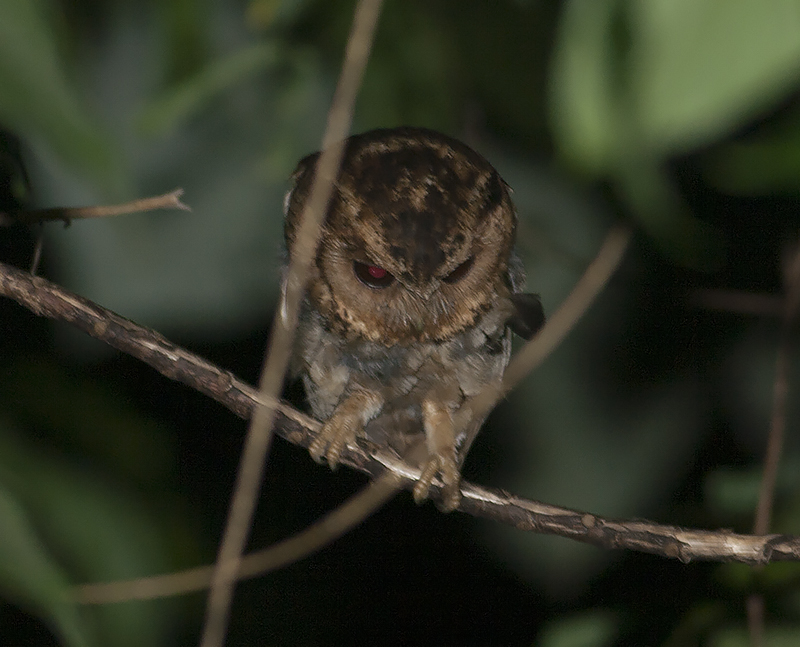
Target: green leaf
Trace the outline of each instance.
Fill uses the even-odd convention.
[[[670,154],[695,148],[723,135],[774,103],[796,86],[800,77],[800,3],[793,0],[629,0],[631,41],[629,87],[642,146],[661,154]]]
[[[553,132],[561,153],[569,162],[590,173],[600,174],[610,166],[620,147],[621,132],[611,80],[613,76],[611,30],[616,4],[616,0],[572,0],[565,5],[558,32],[551,73],[550,109]]]
[[[10,492],[0,484],[0,592],[13,603],[45,619],[64,643],[72,647],[81,647],[89,645],[76,605],[69,600],[67,578],[44,544],[41,538],[31,524],[23,508]]]
[[[65,162],[109,187],[115,186],[118,182],[119,167],[108,142],[93,125],[92,119],[84,110],[59,61],[52,32],[44,15],[44,4],[38,0],[6,0],[0,3],[0,121],[7,128],[35,142],[42,142],[53,151]]]

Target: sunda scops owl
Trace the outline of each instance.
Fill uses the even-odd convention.
[[[438,475],[444,484],[443,506],[451,509],[459,503],[460,449],[466,434],[456,415],[465,398],[500,380],[510,357],[512,330],[528,339],[543,324],[544,316],[538,297],[521,292],[525,272],[513,251],[517,216],[506,183],[484,158],[459,141],[429,130],[405,127],[372,131],[349,138],[326,218],[301,313],[293,359],[293,373],[302,376],[312,413],[325,424],[310,450],[313,457],[336,465],[344,445],[361,435],[402,455],[424,438],[428,456],[421,461],[422,474],[413,491],[418,502],[427,497],[432,480]],[[303,158],[293,176],[294,186],[286,197],[286,241],[289,255],[314,175],[319,153]]]

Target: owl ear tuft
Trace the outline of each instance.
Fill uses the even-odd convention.
[[[512,331],[524,339],[529,340],[538,332],[545,322],[545,317],[544,310],[539,295],[530,293],[515,293],[511,295],[511,300],[514,307],[514,312],[510,318],[508,324]]]

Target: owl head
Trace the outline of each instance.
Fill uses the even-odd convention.
[[[308,288],[309,302],[324,318],[331,329],[348,338],[363,338],[387,345],[444,340],[472,326],[481,313],[507,304],[512,291],[508,264],[514,241],[516,215],[506,183],[486,160],[464,144],[436,132],[415,128],[380,129],[348,138],[343,160],[326,217]],[[286,196],[286,242],[290,255],[302,210],[310,192],[319,153],[303,158],[293,176],[294,186]]]

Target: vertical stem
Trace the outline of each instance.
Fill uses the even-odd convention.
[[[789,387],[790,366],[793,349],[793,328],[800,298],[800,247],[793,251],[785,278],[786,294],[777,354],[770,425],[753,531],[757,535],[766,535],[769,531],[780,459],[782,454],[786,423],[786,406]],[[749,636],[752,647],[760,647],[763,643],[764,619],[764,604],[763,595],[757,593],[749,596],[746,601],[746,610]]]
[[[266,358],[259,383],[261,402],[276,402],[279,395],[290,356],[295,328],[309,270],[315,254],[321,227],[344,150],[344,140],[350,129],[354,104],[369,54],[383,0],[359,0],[347,44],[342,70],[329,113],[322,151],[310,196],[302,217],[288,272],[283,296],[274,320]],[[213,573],[207,602],[205,622],[200,647],[221,647],[224,643],[236,579],[241,563],[261,483],[265,462],[272,436],[272,426],[275,414],[274,406],[259,405],[255,410],[248,429],[225,529]]]

